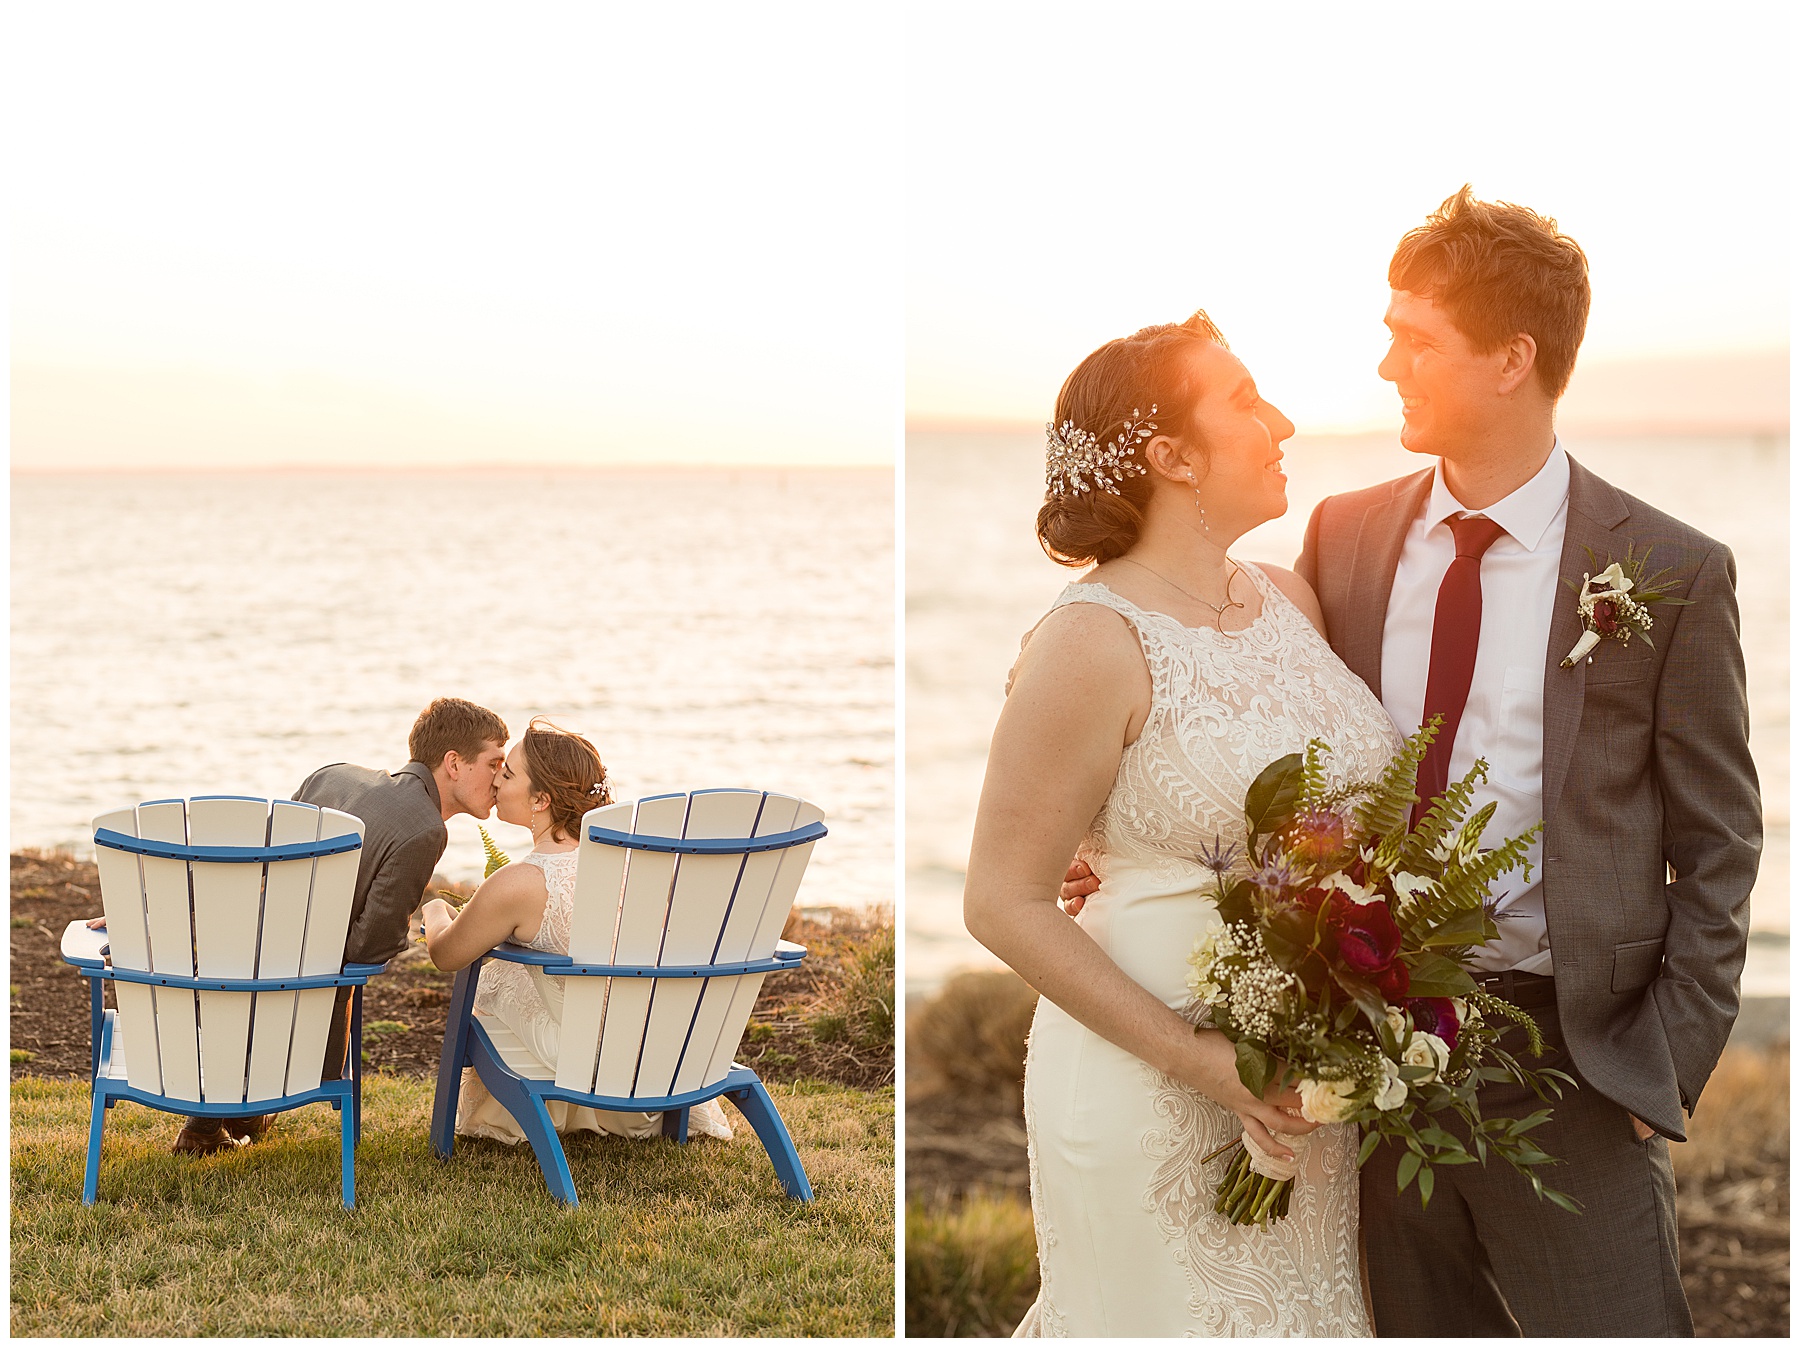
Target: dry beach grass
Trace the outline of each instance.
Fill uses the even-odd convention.
[[[1001,972],[960,975],[908,1016],[905,1319],[909,1335],[1007,1335],[1036,1295],[1035,1243],[1029,1211],[1028,1172],[1019,1092],[1025,1032],[1036,997],[1014,974]],[[1691,1123],[1690,1143],[1674,1146],[1683,1282],[1700,1336],[1787,1336],[1789,1321],[1788,1175],[1789,1171],[1788,1047],[1785,1037],[1764,1046],[1729,1046]]]

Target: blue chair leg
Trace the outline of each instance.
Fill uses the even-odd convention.
[[[543,1101],[533,1093],[521,1092],[525,1097],[525,1108],[507,1105],[530,1143],[537,1158],[547,1186],[554,1200],[571,1207],[578,1206],[579,1202],[565,1152]]]
[[[360,1131],[355,1098],[348,1105],[340,1107],[340,1157],[343,1207],[353,1209],[355,1205],[355,1180],[354,1169],[357,1138]]]
[[[353,1135],[355,1145],[360,1145],[361,1130],[362,1074],[363,1067],[362,1055],[363,985],[353,985],[352,990],[352,1023],[350,1041],[350,1048],[354,1130]]]
[[[107,1107],[107,1097],[97,1081],[93,1086],[91,1117],[82,1200],[85,1205],[92,1205],[97,1199],[97,1184],[103,1131]]]
[[[91,1003],[91,1053],[90,1076],[97,1078],[100,1058],[103,1016],[103,980],[97,977],[90,977]]]
[[[754,1079],[746,1089],[729,1092],[729,1096],[752,1125],[772,1162],[779,1180],[789,1195],[801,1201],[812,1201],[813,1193],[791,1138],[762,1082]]]
[[[446,1159],[451,1156],[454,1144],[454,1128],[463,1067],[467,1065],[471,1014],[482,960],[478,960],[457,974],[446,1015],[446,1030],[434,1100],[430,1138],[436,1154]]]
[[[678,1109],[663,1111],[661,1128],[663,1136],[674,1140],[679,1144],[685,1144],[688,1140],[689,1108],[684,1106]]]

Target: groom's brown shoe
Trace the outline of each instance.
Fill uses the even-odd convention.
[[[238,1118],[228,1118],[221,1121],[224,1129],[231,1137],[245,1143],[258,1141],[267,1134],[275,1116],[271,1114]]]
[[[231,1149],[244,1144],[241,1140],[231,1135],[218,1118],[190,1117],[178,1135],[172,1150],[177,1154],[205,1155]]]

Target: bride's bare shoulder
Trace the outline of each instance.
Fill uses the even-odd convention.
[[[1063,681],[1078,683],[1094,681],[1108,683],[1143,666],[1143,656],[1135,634],[1124,616],[1106,604],[1075,601],[1053,608],[1022,638],[1020,653],[1008,678],[1008,691],[1034,673],[1054,674]]]
[[[1323,632],[1325,625],[1322,608],[1314,591],[1307,581],[1292,570],[1267,563],[1260,562],[1256,564],[1273,584],[1306,615],[1316,628]]]

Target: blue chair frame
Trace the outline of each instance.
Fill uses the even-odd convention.
[[[812,1201],[813,1192],[794,1144],[764,1084],[752,1069],[735,1063],[723,1078],[709,1086],[679,1095],[609,1097],[557,1086],[554,1080],[525,1078],[505,1065],[483,1025],[473,1013],[480,968],[488,957],[541,968],[547,977],[702,978],[774,972],[797,967],[807,953],[804,947],[782,940],[769,960],[688,966],[576,964],[572,957],[503,943],[458,972],[448,1008],[446,1032],[434,1102],[430,1139],[438,1157],[452,1157],[462,1068],[472,1066],[485,1086],[516,1120],[532,1147],[552,1197],[571,1208],[579,1203],[565,1153],[545,1105],[554,1099],[613,1112],[663,1112],[663,1135],[685,1144],[690,1108],[720,1095],[731,1100],[755,1130],[786,1193],[801,1202]],[[759,851],[795,846],[825,836],[825,825],[816,823],[792,832],[751,839],[681,839],[622,833],[594,826],[587,831],[590,840],[643,850],[695,854]]]
[[[82,1202],[89,1206],[96,1201],[105,1113],[124,1099],[167,1113],[227,1118],[283,1112],[314,1103],[326,1102],[341,1115],[340,1156],[342,1203],[347,1208],[355,1207],[354,1152],[360,1141],[362,990],[368,979],[384,971],[387,965],[345,963],[340,974],[267,979],[201,978],[118,969],[106,962],[111,949],[104,927],[90,930],[79,920],[64,931],[62,955],[90,984],[92,1103]],[[314,1089],[270,1100],[213,1102],[192,1101],[139,1089],[109,1075],[118,1011],[104,1009],[103,984],[108,980],[199,991],[272,992],[347,986],[353,988],[351,1035],[347,1053],[352,1069],[348,1080],[323,1081]],[[352,835],[309,843],[264,847],[201,846],[148,841],[104,829],[96,831],[95,844],[139,854],[186,861],[261,863],[330,855],[360,847],[361,839]]]

